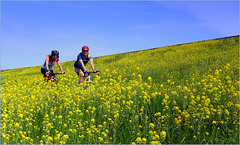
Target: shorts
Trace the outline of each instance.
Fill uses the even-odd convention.
[[[46,76],[46,74],[47,70],[42,68],[41,67],[41,72],[44,76],[45,78]],[[55,75],[53,71],[54,70],[50,70],[50,76],[55,76]]]
[[[80,74],[78,73],[82,71],[83,73],[83,69],[79,68],[78,68],[74,66],[74,67],[75,72],[79,75]]]

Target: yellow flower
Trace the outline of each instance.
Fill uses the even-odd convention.
[[[140,137],[138,137],[135,141],[139,144],[141,144],[142,141]]]
[[[100,133],[105,137],[107,137],[107,134],[104,132]]]
[[[232,79],[228,76],[226,76],[226,80],[230,80]]]
[[[53,138],[49,136],[47,140],[50,141],[54,140],[53,139]]]
[[[159,140],[159,135],[156,134],[153,138],[153,140]]]
[[[141,82],[142,80],[142,75],[140,73],[138,76],[138,81]]]
[[[136,67],[136,71],[139,72],[140,68],[138,67]]]
[[[229,116],[229,112],[226,108],[225,111],[224,111],[227,116]]]
[[[149,126],[149,128],[153,129],[155,126],[153,123],[150,123]]]
[[[15,123],[15,127],[18,128],[20,125],[17,123]]]
[[[184,85],[183,90],[184,92],[188,92],[189,91],[187,87],[185,86]]]
[[[98,137],[99,142],[102,142],[103,140],[103,138],[102,137]]]
[[[64,139],[62,140],[66,140],[70,138],[69,137],[68,135],[64,135],[62,138]]]
[[[166,132],[165,131],[161,131],[160,135],[164,140],[166,137]]]
[[[147,140],[146,138],[142,138],[142,144],[146,144]]]
[[[2,138],[6,138],[6,136],[3,132],[2,134]]]
[[[162,144],[158,141],[151,141],[151,144]]]
[[[210,104],[211,100],[209,98],[205,100],[206,105],[207,104]]]
[[[179,107],[176,106],[175,109],[177,112],[179,109]]]
[[[159,112],[154,115],[160,117],[161,116],[161,112]]]
[[[216,121],[212,121],[212,124],[217,124],[217,122]]]
[[[148,81],[150,81],[151,83],[152,79],[151,77],[150,77],[148,77]]]
[[[17,115],[21,118],[23,118],[23,114],[21,114]]]

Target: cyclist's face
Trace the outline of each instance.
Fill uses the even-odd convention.
[[[58,58],[58,55],[51,55],[53,56],[53,60],[54,59]]]
[[[84,53],[82,54],[86,56],[88,53],[89,52],[85,50],[81,51]]]

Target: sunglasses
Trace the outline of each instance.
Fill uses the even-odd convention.
[[[52,56],[58,57],[58,55],[54,55]]]
[[[87,50],[83,50],[83,52],[89,52]]]

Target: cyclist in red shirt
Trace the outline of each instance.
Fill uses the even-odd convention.
[[[56,50],[52,50],[51,55],[49,55],[47,56],[45,61],[41,68],[41,72],[44,76],[46,81],[47,78],[55,78],[55,75],[53,71],[53,67],[55,63],[57,63],[60,70],[63,75],[64,73],[61,66],[59,59],[59,52]]]

